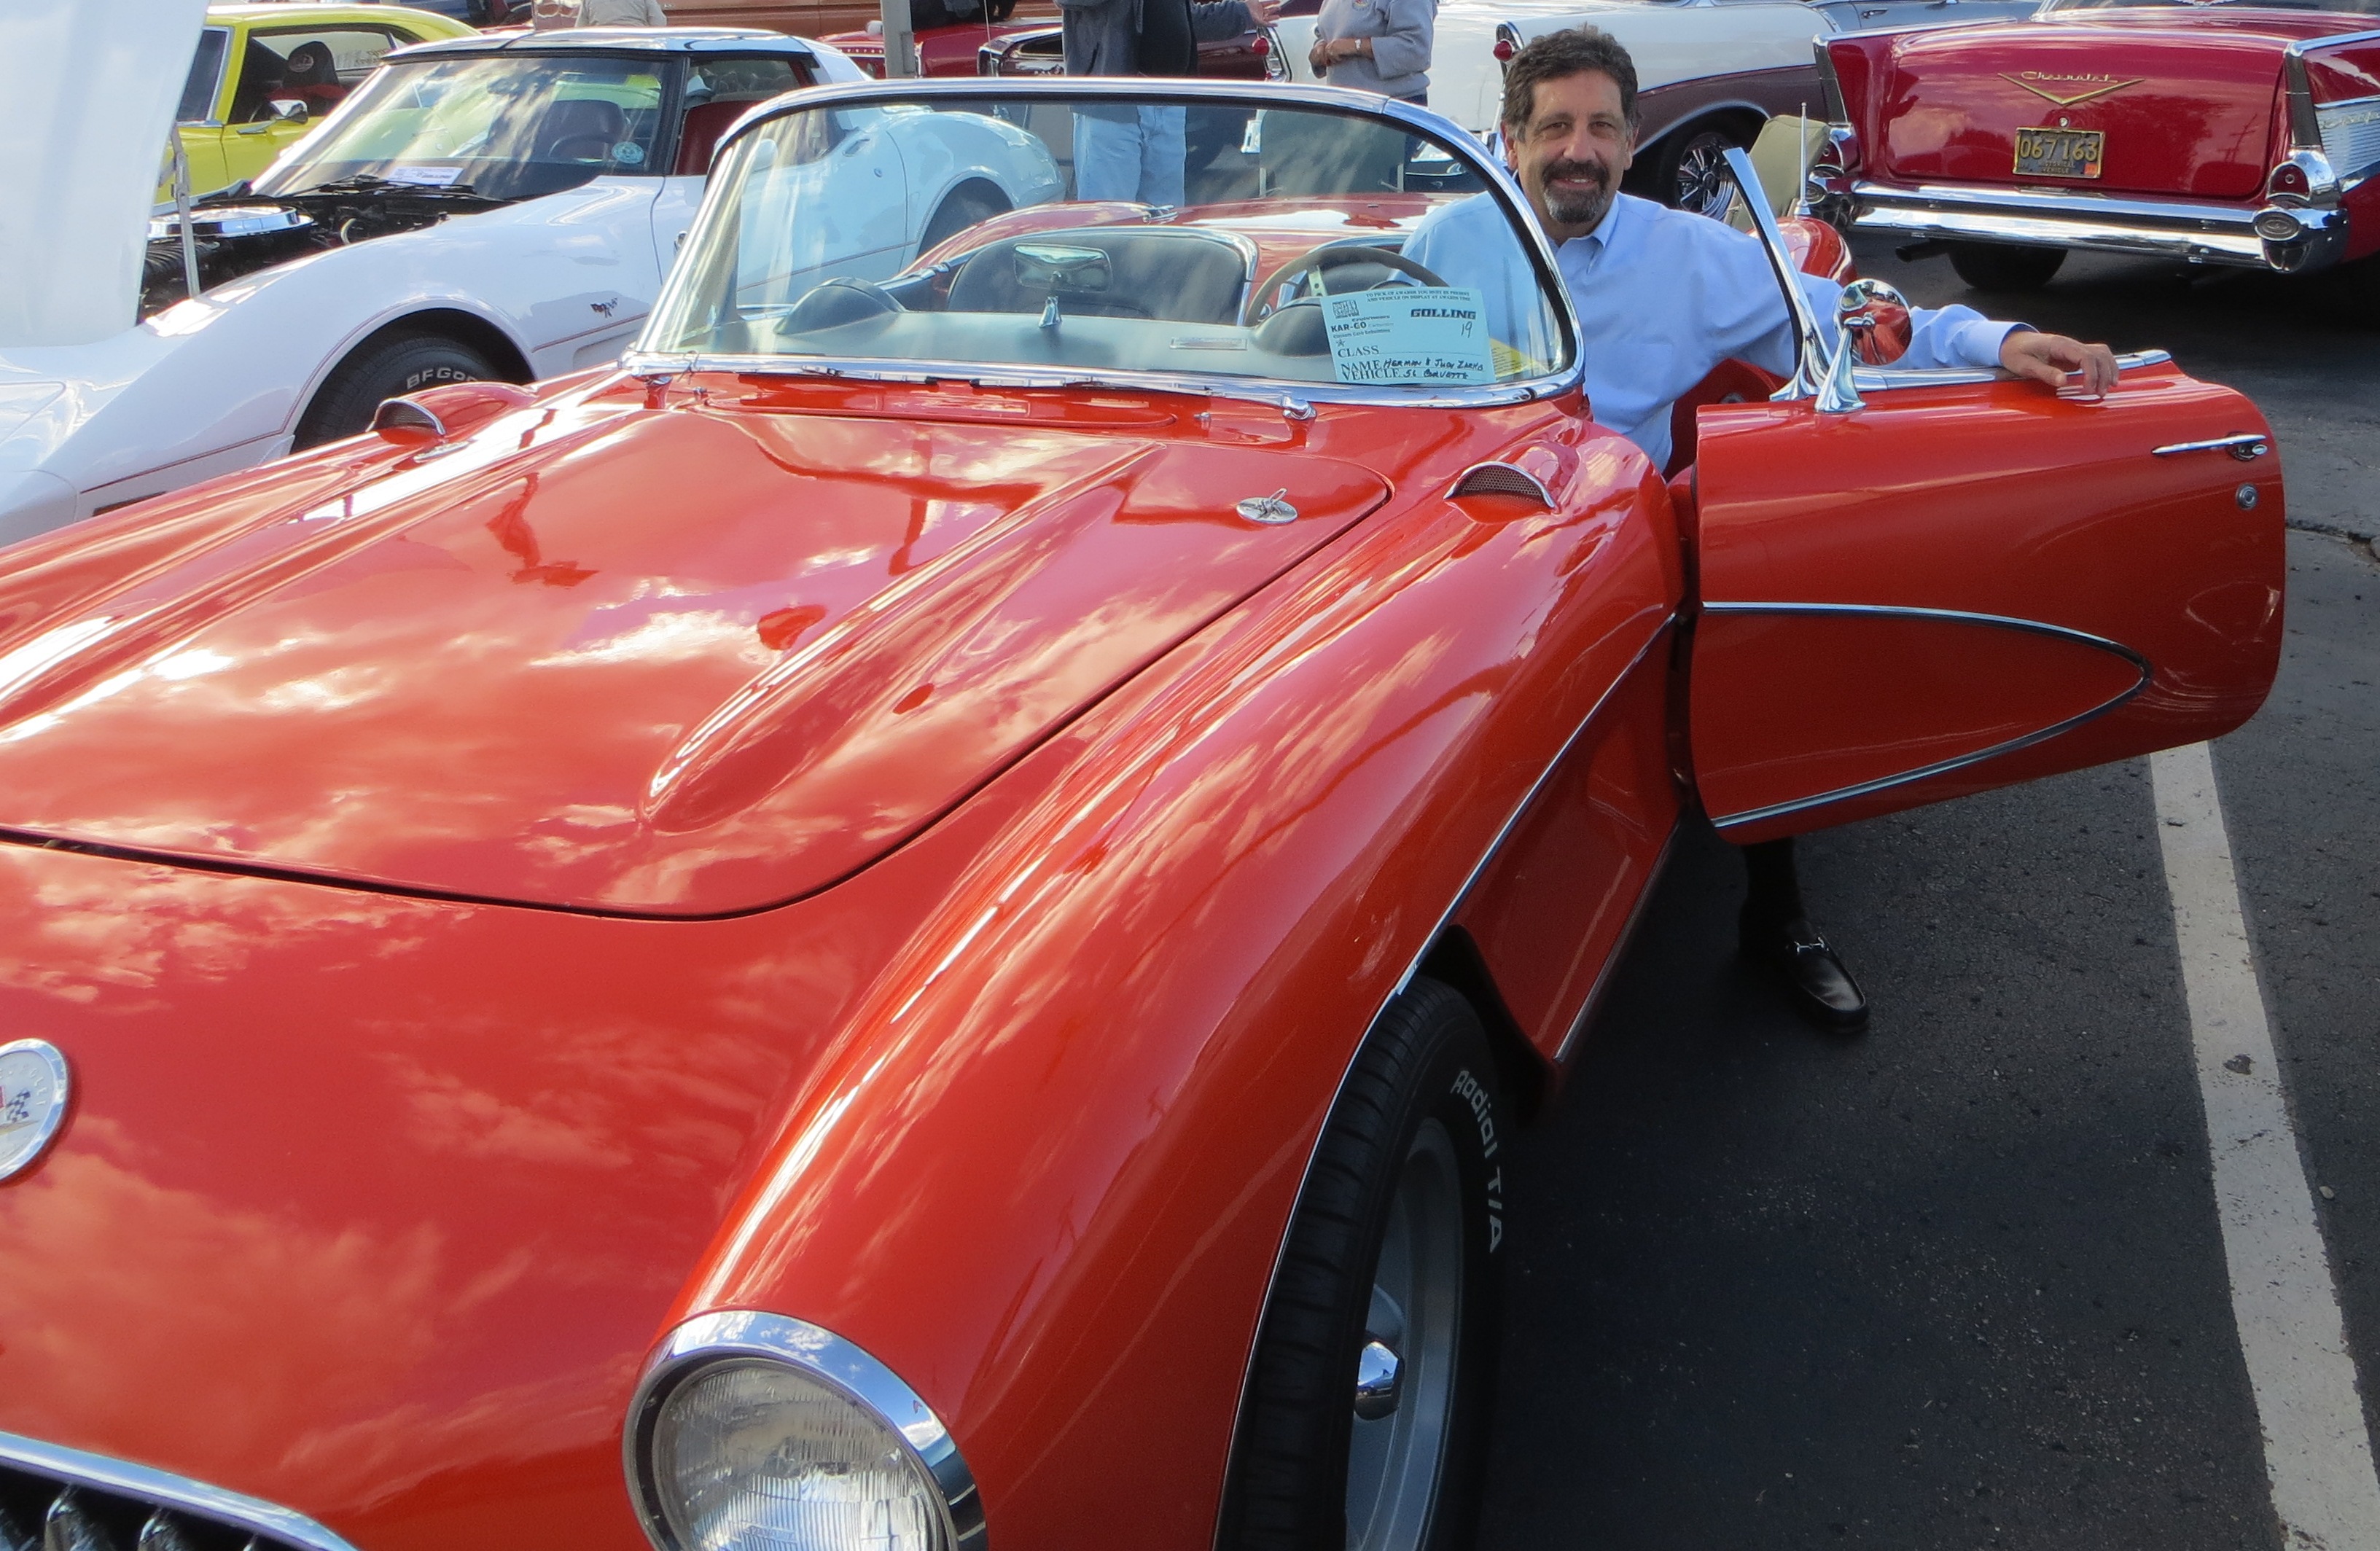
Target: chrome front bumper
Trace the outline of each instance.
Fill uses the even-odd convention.
[[[2267,203],[2256,209],[2172,200],[2131,199],[2057,190],[1936,186],[1901,187],[1860,180],[1852,185],[1847,200],[1854,230],[1888,232],[1919,238],[1994,242],[2164,257],[2196,263],[2295,273],[2319,270],[2338,262],[2348,248],[2349,215],[2335,205]]]

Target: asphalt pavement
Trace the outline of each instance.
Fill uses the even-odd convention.
[[[1842,1039],[1801,1025],[1731,953],[1740,865],[1708,832],[1686,836],[1618,974],[1560,1106],[1521,1142],[1508,1322],[1482,1550],[1715,1551],[1812,1546],[2207,1551],[2285,1546],[2236,1320],[2148,761],[2132,761],[1810,836],[1803,861],[1814,914],[1864,982],[1876,1012],[1865,1035]],[[2380,334],[2345,321],[2337,285],[2188,273],[2145,261],[2076,258],[2046,290],[2019,297],[1971,296],[1940,258],[1904,264],[1864,239],[1860,264],[1926,306],[1957,301],[2126,348],[2167,347],[2193,373],[2246,390],[2272,421],[2289,484],[2291,562],[2285,665],[2264,712],[2215,748],[2215,766],[2257,973],[2312,1187],[2370,1421],[2380,1384]]]

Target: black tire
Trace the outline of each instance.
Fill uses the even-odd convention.
[[[292,449],[299,450],[365,431],[382,401],[447,383],[497,379],[501,374],[480,352],[458,341],[440,334],[404,334],[365,345],[334,370],[299,420]]]
[[[1653,197],[1672,207],[1723,219],[1735,192],[1735,185],[1725,166],[1722,156],[1729,148],[1742,148],[1746,143],[1732,132],[1714,125],[1682,127],[1665,137],[1657,151],[1649,185]]]
[[[982,222],[1003,212],[1007,207],[978,188],[963,187],[948,195],[927,225],[917,249],[920,255],[930,251],[951,237]]]
[[[2362,258],[2339,267],[2320,278],[2316,284],[2328,283],[2314,294],[2318,295],[2326,290],[2342,317],[2367,329],[2380,330],[2380,254]]]
[[[1218,1545],[1225,1551],[1451,1551],[1467,1543],[1475,1515],[1500,1320],[1505,1109],[1493,1055],[1476,1016],[1460,995],[1440,983],[1416,979],[1370,1030],[1328,1120],[1291,1222],[1244,1393]],[[1356,1419],[1358,1365],[1374,1341],[1402,1350],[1401,1389],[1390,1415]],[[1351,1475],[1366,1496],[1363,1521],[1350,1527]],[[1409,1307],[1378,1303],[1389,1286],[1405,1287]]]
[[[1964,242],[1949,244],[1949,256],[1954,271],[1970,287],[1983,292],[2008,293],[2034,291],[2046,285],[2064,263],[2067,250],[2060,248]]]

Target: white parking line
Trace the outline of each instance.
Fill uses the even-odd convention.
[[[2262,1430],[2272,1498],[2290,1551],[2380,1551],[2380,1486],[2313,1197],[2302,1164],[2245,930],[2238,882],[2206,744],[2152,756],[2155,797],[2212,1154],[2213,1176],[2236,1324]]]

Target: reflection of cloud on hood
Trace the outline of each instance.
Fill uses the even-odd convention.
[[[253,1489],[259,1462],[288,1448],[293,1420],[370,1404],[432,1353],[441,1234],[428,1224],[381,1235],[358,1228],[310,1229],[260,1211],[228,1207],[198,1192],[167,1188],[87,1147],[63,1153],[0,1196],[0,1241],[18,1247],[0,1283],[0,1427],[67,1440],[93,1440],[106,1451],[162,1463],[225,1484]],[[191,1407],[203,1411],[205,1426],[191,1426]]]
[[[563,1165],[609,1169],[625,1167],[635,1159],[617,1134],[601,1123],[600,1105],[590,1104],[585,1091],[562,1088],[539,1096],[548,1108],[541,1112],[470,1085],[452,1074],[429,1071],[402,1057],[389,1057],[386,1062],[396,1086],[408,1104],[414,1138],[426,1149],[486,1160]]]
[[[81,1006],[108,991],[114,1012],[139,1010],[119,1000],[125,990],[154,987],[170,963],[176,973],[223,981],[244,973],[260,948],[279,951],[339,938],[363,951],[383,955],[455,915],[419,902],[359,893],[300,895],[277,888],[240,888],[207,875],[164,866],[111,866],[92,868],[24,867],[34,875],[30,886],[0,889],[0,984]],[[0,848],[0,866],[37,863],[40,854]],[[333,961],[310,967],[333,972],[347,964]]]

